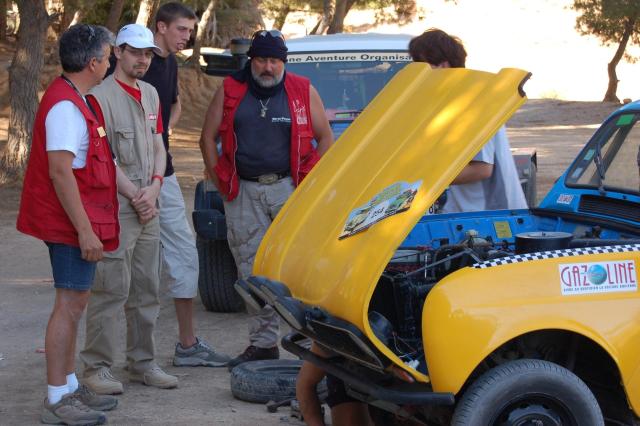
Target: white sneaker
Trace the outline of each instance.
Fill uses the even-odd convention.
[[[82,379],[82,383],[97,394],[104,395],[123,394],[123,384],[114,377],[109,368],[101,368],[96,373]]]
[[[143,372],[138,373],[133,371],[130,368],[130,380],[133,382],[137,382],[142,383],[148,386],[151,386],[163,389],[169,389],[178,387],[178,377],[170,375],[166,373],[157,365],[154,365]]]

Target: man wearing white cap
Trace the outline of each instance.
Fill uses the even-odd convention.
[[[84,383],[98,394],[118,394],[123,392],[123,384],[113,376],[111,371],[116,354],[117,328],[117,316],[124,307],[127,325],[126,356],[130,380],[161,388],[175,388],[178,384],[177,378],[165,373],[154,361],[155,353],[153,333],[159,312],[160,231],[157,204],[166,165],[166,153],[161,136],[163,128],[158,95],[154,87],[140,80],[147,70],[155,51],[161,51],[155,44],[150,30],[140,25],[131,24],[123,27],[117,35],[114,51],[117,61],[114,73],[90,92],[89,101],[104,126],[118,165],[117,181],[119,194],[120,244],[117,250],[107,255],[98,265],[87,311],[85,348],[79,355],[84,364]]]

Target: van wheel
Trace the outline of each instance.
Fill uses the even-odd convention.
[[[237,270],[233,256],[228,246],[227,240],[207,240],[198,236],[196,242],[199,260],[199,272],[198,287],[200,298],[206,310],[216,312],[238,312],[244,309],[245,303],[233,287],[237,279]]]
[[[263,403],[270,401],[280,401],[295,398],[296,394],[296,380],[302,364],[301,360],[278,359],[274,360],[251,361],[240,364],[233,368],[230,377],[230,388],[235,398],[248,402]],[[319,395],[326,394],[326,380],[324,379],[318,384],[317,391]]]
[[[524,359],[509,362],[489,370],[477,379],[464,393],[455,410],[451,425],[456,426],[540,425],[545,426],[602,426],[604,422],[600,408],[593,394],[583,381],[570,371],[556,364],[542,360]]]

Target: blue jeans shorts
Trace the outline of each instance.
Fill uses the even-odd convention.
[[[81,250],[77,247],[59,243],[55,243],[45,242],[49,250],[49,254],[51,263],[55,288],[75,290],[78,291],[86,291],[90,289],[93,282],[96,270],[96,262],[85,261],[81,256]]]

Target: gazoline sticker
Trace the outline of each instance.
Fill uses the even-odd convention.
[[[638,279],[636,264],[634,260],[622,260],[618,261],[582,263],[559,264],[559,275],[562,295],[588,294],[601,293],[626,292],[632,292],[637,291]]]
[[[422,182],[422,180],[412,183],[402,182],[398,182],[389,186],[379,193],[364,205],[357,208],[350,213],[348,217],[345,225],[339,237],[341,239],[355,234],[365,230],[374,224],[390,216],[400,213],[409,209]]]

